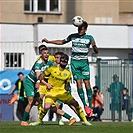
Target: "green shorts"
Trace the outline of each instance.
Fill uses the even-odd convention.
[[[39,92],[38,93],[36,87],[35,89],[35,84],[27,77],[25,77],[24,81],[23,84],[24,82],[24,87],[27,98],[28,97],[32,96],[33,97],[39,97],[39,95],[40,97]]]
[[[80,80],[81,79],[86,80],[90,80],[90,74],[89,61],[86,59],[81,60],[77,60],[71,59],[71,70],[75,81],[76,80]]]

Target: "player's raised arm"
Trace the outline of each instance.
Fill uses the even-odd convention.
[[[65,39],[61,40],[50,40],[52,41],[45,39],[47,38],[43,38],[42,40],[42,44],[43,42],[50,43],[58,45],[62,45],[66,43],[66,40]]]
[[[98,53],[98,49],[96,45],[95,41],[91,41],[93,42],[91,43],[94,51],[96,53]]]

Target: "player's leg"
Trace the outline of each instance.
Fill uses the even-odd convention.
[[[56,106],[55,106],[57,99],[61,98],[59,97],[61,96],[57,94],[59,93],[55,94],[54,92],[53,96],[54,94],[54,97],[52,97],[52,94],[49,94],[47,92],[47,96],[45,98],[44,104],[46,102],[51,104],[52,108],[51,106],[51,109],[53,112],[62,116],[69,120],[68,125],[71,125],[75,123],[76,122],[76,118],[73,117],[68,114],[62,110],[58,108],[58,110]],[[50,105],[44,105],[44,110],[48,110],[49,106]]]
[[[40,97],[40,102],[38,106],[38,115],[40,115],[40,114],[43,109],[43,104],[42,106],[43,102],[43,101]]]
[[[29,118],[29,114],[31,109],[33,105],[34,98],[35,94],[34,89],[34,85],[27,77],[23,80],[25,81],[23,82],[26,94],[28,102],[28,103],[25,109],[22,120],[21,125],[24,126],[29,126],[28,122],[27,121]]]
[[[46,114],[45,110],[44,112],[43,104],[43,100],[45,96],[46,92],[46,86],[42,84],[41,83],[39,90],[40,98],[40,102],[38,106],[38,114],[39,116],[37,124],[42,124],[43,122],[42,121],[44,117]]]
[[[50,108],[48,113],[49,117],[49,121],[53,121],[52,120],[54,116],[54,113]]]
[[[43,109],[43,99],[46,93],[46,86],[42,84],[40,84],[39,90],[40,98],[40,102],[38,106],[38,114],[40,114]]]
[[[76,118],[75,118],[71,116],[67,113],[60,109],[56,109],[58,108],[56,106],[52,106],[51,109],[52,111],[64,117],[69,120],[68,123],[68,125],[72,125],[76,122]]]
[[[76,80],[77,87],[77,91],[80,98],[85,108],[85,106],[87,106],[85,99],[85,97],[82,85],[82,80],[83,76],[82,78],[82,72],[79,68],[81,64],[77,61],[73,60],[71,62],[71,69],[75,82]]]
[[[38,125],[44,123],[42,121],[44,117],[46,114],[45,110],[44,112],[43,103],[43,99],[44,95],[40,94],[40,102],[38,106],[38,117],[39,115],[38,120],[39,121],[35,122],[33,123]]]
[[[57,100],[56,103],[57,110],[58,108],[62,110],[63,106],[63,102],[59,100]],[[64,125],[64,123],[61,119],[61,115],[57,114],[57,118],[59,126],[60,125]]]
[[[37,122],[30,123],[30,125],[35,126],[43,124],[42,123],[42,121],[44,117],[47,113],[48,110],[50,109],[51,105],[55,104],[52,98],[53,97],[46,96],[44,100],[44,107],[41,111]]]
[[[45,115],[47,114],[47,111],[48,109],[45,108],[47,106],[48,108],[50,108],[51,104],[46,102],[44,103],[44,108],[42,108],[43,106],[41,108],[40,112],[39,113],[38,121],[37,122],[32,122],[32,123],[30,123],[31,126],[37,126],[37,125],[42,125],[43,124],[43,119]],[[49,106],[49,107],[48,106]]]
[[[28,126],[28,123],[27,122],[29,118],[29,114],[31,109],[33,105],[33,103],[34,97],[30,97],[32,96],[28,97],[27,96],[28,102],[28,103],[25,109],[22,120],[21,125],[24,126]]]
[[[82,85],[82,80],[77,80],[76,83],[77,81],[77,85],[78,91],[77,89],[80,99],[81,99],[84,106],[84,109],[87,115],[90,115],[90,109],[87,105],[85,99],[85,97]],[[88,97],[90,98],[90,102],[92,102],[91,98],[92,99],[93,98]]]
[[[89,107],[92,108],[92,91],[90,83],[90,80],[83,80],[86,88],[86,91],[89,104]]]
[[[92,91],[90,83],[90,71],[89,64],[88,60],[83,60],[81,66],[82,64],[82,71],[81,69],[82,73],[83,81],[85,85],[87,96],[89,104],[89,108],[88,106],[85,107],[85,111],[88,116],[91,117],[93,114],[93,110],[91,109],[92,107]]]
[[[69,120],[68,125],[71,125],[75,123],[76,122],[76,118],[73,117],[66,113],[62,110],[61,109],[57,109],[56,105],[55,107],[55,102],[53,102],[57,100],[52,100],[55,98],[51,99],[53,98],[46,98],[45,100],[44,107],[44,111],[48,111],[48,109],[51,109],[51,111],[60,115],[64,117]],[[47,101],[47,102],[46,103],[46,101]]]
[[[80,118],[83,120],[86,125],[90,125],[92,124],[88,122],[84,113],[82,109],[78,103],[71,94],[70,94],[66,92],[67,93],[62,94],[64,95],[59,99],[68,105],[70,107],[72,108],[70,109],[74,109],[73,110],[79,117]]]
[[[83,60],[81,65],[82,67],[81,66],[82,70],[81,69],[82,73],[83,81],[84,82],[86,90],[88,100],[90,109],[92,106],[92,91],[90,83],[90,71],[89,64],[88,60]]]
[[[88,122],[82,108],[81,107],[75,99],[71,99],[73,100],[70,100],[69,104],[70,102],[70,106],[71,104],[74,108],[75,107],[77,114],[81,120],[84,120],[82,121],[86,124],[84,125],[90,125],[92,124]]]

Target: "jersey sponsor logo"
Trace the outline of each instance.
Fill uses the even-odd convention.
[[[86,56],[84,56],[72,55],[71,58],[76,60],[87,59],[88,59],[88,58],[87,54]]]
[[[83,75],[89,75],[89,72],[82,72]]]
[[[89,54],[87,53],[89,52],[88,48],[84,48],[74,47],[72,48],[72,52],[76,52]]]
[[[74,40],[72,40],[73,43],[79,45],[84,46],[85,44],[89,44],[90,42],[90,40],[88,39],[77,38]]]

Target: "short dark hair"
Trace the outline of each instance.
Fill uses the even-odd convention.
[[[48,50],[48,49],[45,45],[41,45],[37,48],[39,48],[39,52],[40,54],[42,50]]]
[[[20,72],[16,75],[20,76],[21,74],[24,75],[22,72]]]
[[[62,54],[60,58],[60,60],[63,59],[68,61],[69,60],[69,56],[66,54]]]
[[[88,23],[85,21],[83,21],[82,25],[78,27],[80,28],[84,27],[86,30],[88,26]]]
[[[125,87],[122,89],[125,90],[128,92],[128,89]]]
[[[63,55],[65,53],[61,52],[56,52],[54,55],[54,56],[59,55]]]
[[[78,27],[78,33],[79,31],[79,34],[82,29],[83,26],[86,30],[88,26],[88,23],[85,21],[84,20],[82,25]]]
[[[98,86],[94,86],[93,89],[97,88],[95,89],[99,90]]]
[[[83,21],[83,24],[81,26],[85,28],[86,30],[88,26],[88,23],[85,21]]]

